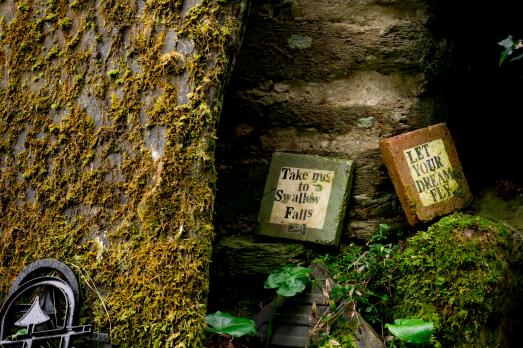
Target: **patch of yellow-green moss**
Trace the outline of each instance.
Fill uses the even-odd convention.
[[[213,157],[216,124],[221,105],[222,90],[230,60],[229,44],[235,40],[239,27],[233,5],[225,6],[218,1],[205,0],[181,18],[181,1],[146,1],[140,10],[137,1],[110,0],[96,7],[97,2],[86,0],[66,1],[62,0],[6,1],[0,2],[0,12],[5,16],[0,22],[0,170],[0,294],[5,295],[11,283],[24,266],[37,259],[54,258],[71,264],[80,276],[86,304],[82,309],[81,320],[94,324],[97,331],[109,332],[112,341],[124,347],[197,347],[202,345],[211,247],[215,175]],[[177,38],[194,40],[195,52],[189,58],[173,50],[163,52],[167,32],[176,32]],[[147,146],[146,133],[155,127],[164,129],[165,143],[162,156],[157,160]],[[183,74],[194,88],[184,104],[178,104],[178,89],[174,79]]]
[[[503,321],[500,316],[503,310],[505,296],[509,294],[512,280],[509,262],[511,243],[509,231],[504,227],[482,217],[459,214],[454,214],[440,220],[426,231],[420,232],[407,240],[405,246],[394,255],[385,274],[390,276],[394,295],[394,318],[420,318],[434,322],[434,333],[437,339],[449,346],[469,345],[474,346],[499,346],[500,335],[491,334],[499,329]]]

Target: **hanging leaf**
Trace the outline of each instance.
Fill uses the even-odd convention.
[[[505,48],[504,49],[500,56],[499,64],[501,67],[501,65],[508,57],[514,53],[514,51],[523,48],[523,45],[522,40],[516,40],[515,42],[511,35],[508,35],[508,37],[497,44]],[[519,60],[523,58],[523,54],[519,54],[519,55],[509,60],[512,61]]]
[[[433,322],[426,322],[420,319],[396,319],[393,324],[386,324],[385,327],[388,328],[393,335],[406,342],[420,344],[427,343],[432,335],[433,327]]]
[[[229,335],[236,338],[246,335],[255,335],[255,322],[252,320],[244,318],[235,317],[227,313],[224,313],[220,311],[215,312],[206,316],[206,320],[207,324],[211,327],[206,330],[213,333],[224,334]]]
[[[506,59],[511,53],[512,55],[513,49],[511,48],[507,48],[501,53],[499,63],[500,67],[501,65]]]
[[[513,37],[511,35],[507,35],[509,36],[505,39],[499,42],[498,41],[498,46],[499,45],[505,48],[505,49],[512,48],[514,45]]]
[[[9,337],[13,340],[17,340],[19,336],[27,335],[28,331],[27,332],[27,328],[24,328],[17,330],[17,332],[13,335]]]
[[[288,265],[270,274],[264,285],[265,289],[271,289],[275,288],[278,295],[289,297],[295,296],[297,294],[302,292],[306,287],[309,282],[309,277],[310,269],[298,266]]]

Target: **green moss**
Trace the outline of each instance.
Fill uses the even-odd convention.
[[[225,34],[207,36],[207,42],[198,42],[199,59],[188,68],[187,56],[164,51],[166,32],[174,32],[186,40],[194,23],[180,20],[181,1],[146,1],[142,13],[138,13],[138,1],[113,0],[104,2],[99,10],[88,0],[67,1],[50,0],[46,5],[36,1],[17,2],[16,17],[9,23],[0,22],[1,41],[0,68],[9,70],[0,105],[0,165],[2,172],[0,179],[0,295],[5,295],[18,272],[33,260],[52,257],[70,263],[78,273],[84,286],[85,304],[81,314],[83,323],[94,323],[96,331],[109,332],[112,341],[122,347],[199,347],[203,342],[211,245],[215,175],[213,160],[215,131],[229,58],[227,48],[237,25],[229,9],[209,0],[205,0],[194,11],[207,20],[210,31]],[[145,137],[151,125],[165,129],[164,157],[154,160]],[[178,91],[173,81],[182,74],[194,89],[185,105],[178,105]],[[34,200],[24,199],[30,190],[34,191]],[[212,86],[216,92],[211,101],[208,92]],[[6,51],[11,52],[7,63]]]
[[[63,30],[67,30],[71,29],[72,25],[72,21],[70,17],[64,17],[66,18],[62,18],[58,23],[58,26]]]
[[[502,226],[480,217],[459,214],[455,214],[442,219],[427,230],[408,239],[404,248],[394,256],[385,274],[393,275],[392,283],[395,288],[394,298],[396,305],[394,312],[394,318],[405,318],[409,317],[420,318],[434,322],[436,337],[449,345],[467,344],[489,346],[493,342],[485,342],[484,333],[489,319],[499,315],[503,306],[503,297],[510,285],[510,272],[508,263],[510,246],[509,232]]]
[[[120,73],[121,72],[117,69],[112,69],[114,70],[111,70],[107,72],[107,76],[113,79],[117,78]]]

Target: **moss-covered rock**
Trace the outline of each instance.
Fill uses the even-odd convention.
[[[513,291],[514,277],[509,265],[510,253],[512,246],[510,231],[503,226],[481,217],[459,214],[454,214],[440,220],[426,231],[420,232],[407,240],[405,245],[392,259],[388,270],[395,290],[394,301],[394,318],[421,318],[434,322],[436,338],[446,345],[452,346],[497,347],[502,345],[505,327],[504,311]]]

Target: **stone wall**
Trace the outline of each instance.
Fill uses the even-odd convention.
[[[135,347],[201,347],[204,334],[214,199],[214,146],[217,121],[221,108],[224,86],[240,34],[241,20],[248,1],[194,0],[139,1],[95,0],[6,0],[0,3],[0,295],[5,295],[16,275],[25,266],[36,259],[55,258],[69,264],[80,277],[86,304],[82,309],[82,321],[94,324],[95,330],[109,333],[113,343]]]
[[[365,239],[372,235],[379,223],[402,224],[405,220],[377,148],[379,139],[422,127],[440,121],[445,114],[439,92],[433,84],[441,70],[447,48],[445,41],[437,39],[430,31],[431,13],[428,2],[414,1],[330,0],[326,1],[302,0],[268,1],[262,0],[254,3],[230,89],[226,98],[218,145],[218,167],[217,226],[223,235],[253,235],[268,164],[274,151],[321,155],[356,160],[355,180],[345,230],[345,240],[349,236]]]

